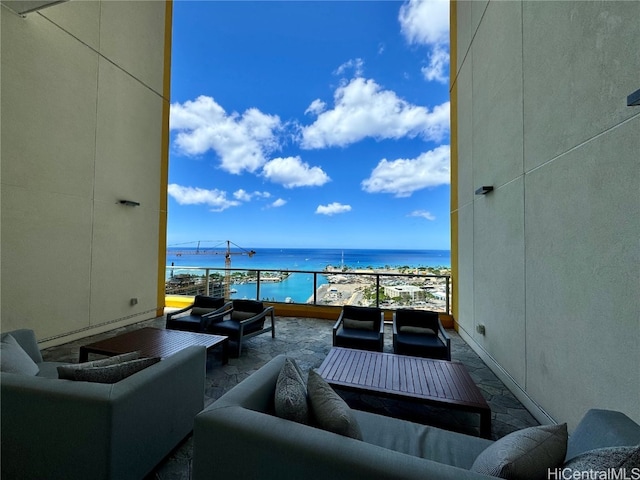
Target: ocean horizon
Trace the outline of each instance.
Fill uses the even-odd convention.
[[[351,268],[363,268],[370,267],[377,268],[402,266],[419,267],[451,267],[451,250],[388,249],[328,249],[306,248],[266,248],[256,249],[254,255],[248,256],[248,250],[231,248],[231,268],[323,271],[326,266],[345,266]],[[201,267],[224,268],[226,250],[222,248],[191,248],[169,247],[167,251],[167,265]]]
[[[296,248],[272,248],[256,249],[254,255],[249,256],[248,250],[231,249],[231,269],[249,269],[314,271],[321,272],[328,266],[338,267],[342,266],[353,269],[407,267],[442,267],[451,268],[450,250],[362,249],[318,249]],[[224,269],[226,249],[222,248],[191,248],[169,247],[167,251],[167,279],[173,273],[200,273],[192,270],[184,270],[180,271],[180,267],[188,267]],[[260,283],[260,299],[305,303],[313,293],[313,274],[293,273],[282,282],[272,283]],[[256,284],[234,284],[231,298],[256,298]],[[318,275],[316,287],[329,283],[324,275]]]

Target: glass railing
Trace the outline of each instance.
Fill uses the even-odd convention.
[[[389,272],[341,270],[337,269],[320,271],[218,268],[166,266],[166,295],[199,295],[216,296],[234,299],[249,299],[280,303],[290,303],[310,305],[342,305],[376,306],[387,309],[404,308],[418,308],[450,313],[450,275],[433,274],[423,270]]]

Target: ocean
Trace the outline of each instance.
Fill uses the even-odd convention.
[[[273,248],[256,249],[255,255],[250,256],[243,250],[231,248],[231,269],[248,269],[321,271],[330,265],[336,267],[345,266],[355,269],[397,267],[450,267],[450,250],[384,250]],[[203,271],[181,270],[180,267],[218,268],[225,269],[225,248],[205,249],[170,247],[167,251],[167,278],[173,273],[188,273],[203,274]],[[313,274],[301,273],[293,273],[284,281],[273,283],[260,282],[260,296],[262,300],[283,301],[291,301],[297,303],[305,303],[313,294]],[[256,283],[233,284],[234,291],[230,298],[256,298]],[[318,274],[317,287],[327,283],[326,277]]]

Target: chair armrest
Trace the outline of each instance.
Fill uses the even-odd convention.
[[[270,306],[269,307],[265,307],[265,309],[261,312],[252,317],[243,320],[239,322],[241,326],[242,326],[255,322],[260,319],[264,317],[268,314],[271,314],[272,319],[273,319],[274,311],[274,307]]]
[[[397,312],[394,311],[393,314],[393,323],[392,325],[394,339],[396,337],[398,332],[397,319]]]
[[[379,332],[382,336],[384,333],[384,312],[380,312],[380,325]]]
[[[212,312],[206,315],[207,326],[208,325],[222,321],[224,317],[232,313],[234,310],[233,306],[232,306],[225,310],[220,309],[221,311]]]
[[[343,318],[344,312],[342,310],[337,320],[332,329],[332,339],[333,337],[332,344],[334,345],[336,344],[336,340],[337,332],[341,323],[343,322]]]
[[[214,316],[218,315],[222,313],[228,314],[230,312],[229,311],[233,310],[233,303],[232,301],[228,301],[221,307],[211,312],[202,315],[203,320],[204,319],[208,319]]]
[[[451,342],[450,338],[446,332],[440,320],[438,320],[438,325],[439,333],[442,335],[446,345],[448,354],[447,355],[447,360],[451,361]]]
[[[342,310],[339,316],[339,317],[333,327],[334,336],[337,331],[340,325],[343,321],[343,317],[344,313]]]

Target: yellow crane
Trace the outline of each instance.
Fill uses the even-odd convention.
[[[253,250],[247,250],[228,240],[226,242],[226,251],[218,251],[210,249],[206,249],[200,250],[200,241],[197,242],[197,246],[195,252],[189,250],[181,251],[175,251],[167,252],[177,256],[190,255],[225,255],[225,270],[224,293],[224,297],[229,300],[230,296],[231,274],[230,270],[231,266],[231,255],[247,255],[251,257],[257,253]],[[231,246],[232,244],[241,251],[231,251]]]

